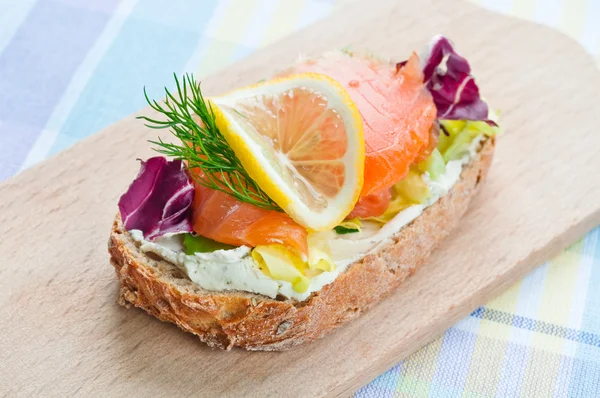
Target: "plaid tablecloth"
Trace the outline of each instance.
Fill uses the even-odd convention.
[[[173,72],[196,72],[201,78],[294,31],[328,15],[353,0],[188,0],[0,0],[0,181],[145,106],[141,88],[146,85],[152,98],[160,96],[163,85],[171,82]],[[552,260],[544,264],[501,296],[479,309],[447,331],[444,335],[394,367],[357,392],[359,397],[418,396],[450,397],[457,396],[534,397],[565,396],[600,397],[600,231],[598,227]],[[600,0],[478,0],[481,6],[540,22],[557,28],[579,41],[595,57],[600,57]]]

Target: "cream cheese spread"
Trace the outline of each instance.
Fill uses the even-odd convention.
[[[137,230],[129,231],[132,237],[140,246],[142,252],[151,252],[176,265],[185,272],[192,281],[205,289],[217,291],[228,290],[240,290],[264,295],[273,298],[280,295],[301,301],[309,297],[312,293],[320,290],[326,285],[333,282],[349,265],[389,242],[392,237],[421,214],[425,208],[433,204],[447,193],[459,179],[463,166],[469,163],[475,157],[485,136],[481,135],[473,140],[467,153],[461,159],[448,162],[445,171],[436,181],[432,181],[427,172],[422,176],[429,188],[431,196],[426,203],[411,206],[401,211],[391,220],[382,226],[378,223],[365,221],[360,232],[343,235],[330,231],[324,234],[329,244],[336,269],[330,272],[324,272],[310,279],[310,285],[306,291],[302,293],[295,291],[289,282],[270,278],[261,271],[250,255],[251,248],[244,246],[229,250],[219,250],[209,253],[197,253],[188,256],[183,250],[182,235],[163,236],[152,242],[145,240],[141,231]]]

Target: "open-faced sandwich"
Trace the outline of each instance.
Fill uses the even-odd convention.
[[[321,337],[375,304],[424,264],[432,250],[458,223],[490,167],[498,128],[494,116],[482,99],[467,62],[444,36],[435,37],[420,58],[414,53],[404,62],[396,63],[346,50],[300,61],[270,79],[217,97],[203,98],[199,84],[189,74],[177,82],[177,93],[168,93],[164,102],[149,101],[155,116],[143,117],[149,127],[170,129],[176,139],[150,141],[162,155],[141,162],[141,170],[119,201],[119,210],[112,228],[108,249],[121,285],[119,303],[136,306],[197,336],[210,346],[228,349],[237,346],[252,350],[283,350]]]

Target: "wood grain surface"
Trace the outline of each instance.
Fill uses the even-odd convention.
[[[429,263],[394,294],[356,321],[319,341],[287,353],[212,352],[194,337],[134,309],[123,309],[116,304],[117,283],[108,259],[106,243],[118,198],[138,171],[135,159],[152,155],[145,140],[155,135],[132,116],[0,185],[0,354],[0,392],[7,396],[306,396],[347,395],[432,339],[481,304],[500,293],[534,267],[600,223],[600,141],[597,124],[600,113],[600,75],[590,57],[572,41],[545,27],[490,13],[463,2],[382,0],[361,2],[205,80],[204,89],[215,94],[257,80],[291,63],[300,52],[314,54],[349,44],[400,59],[419,48],[435,33],[446,33],[471,62],[487,100],[502,110],[502,123],[507,133],[501,137],[488,181],[458,230],[439,248]]]

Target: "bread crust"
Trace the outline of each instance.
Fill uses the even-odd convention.
[[[114,221],[108,246],[111,259],[121,286],[118,301],[121,305],[139,307],[163,321],[172,322],[184,330],[194,334],[210,346],[229,350],[235,346],[250,350],[281,351],[320,338],[355,317],[375,304],[397,287],[423,264],[440,241],[448,235],[465,213],[472,198],[487,173],[493,157],[495,141],[492,137],[484,142],[476,158],[462,170],[461,177],[448,194],[429,207],[416,219],[392,237],[391,241],[375,252],[352,264],[333,282],[303,301],[272,299],[266,296],[238,291],[217,292],[205,290],[192,282],[174,265],[164,260],[152,258],[141,251],[123,226],[119,214]]]

